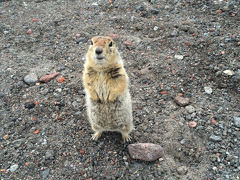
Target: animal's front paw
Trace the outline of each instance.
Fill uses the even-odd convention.
[[[92,135],[91,139],[97,141],[99,137],[100,137],[102,133],[100,132],[96,132]]]
[[[122,138],[125,144],[125,142],[130,142],[132,138],[131,137],[129,134],[122,134]]]

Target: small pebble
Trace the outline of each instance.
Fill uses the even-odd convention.
[[[180,175],[184,175],[188,172],[188,168],[185,166],[181,166],[177,168],[177,173]]]
[[[57,72],[52,74],[42,76],[40,79],[40,82],[45,82],[46,83],[50,81],[56,77],[61,73]]]
[[[19,167],[18,164],[15,164],[11,165],[11,166],[9,170],[12,172],[16,171],[18,168]]]
[[[182,60],[184,57],[185,56],[179,55],[175,55],[174,58],[180,60]]]
[[[236,127],[240,128],[240,117],[234,117],[234,123]]]
[[[233,74],[235,73],[231,70],[227,70],[223,71],[223,73],[229,76],[235,75]]]
[[[218,142],[222,141],[222,138],[219,136],[217,136],[213,134],[209,137],[210,140],[214,142]]]
[[[153,30],[156,31],[159,29],[157,26],[154,26]]]
[[[192,127],[193,128],[197,126],[197,122],[193,121],[189,122],[189,127]]]
[[[30,29],[28,29],[26,33],[30,35],[31,33],[32,35],[32,30]]]
[[[24,82],[29,85],[34,84],[38,81],[38,78],[36,74],[34,73],[30,73],[24,77]]]
[[[159,14],[160,11],[157,9],[152,9],[150,10],[153,15],[155,15]]]
[[[204,87],[204,91],[208,94],[211,94],[213,92],[211,87]]]
[[[30,109],[31,109],[35,107],[35,103],[33,102],[27,102],[24,104],[25,108]]]
[[[188,105],[190,102],[189,98],[185,98],[178,96],[176,98],[175,96],[175,101],[178,105],[183,107],[184,106]]]
[[[189,105],[184,108],[188,111],[187,112],[191,114],[192,113],[196,110],[195,109],[193,106]]]

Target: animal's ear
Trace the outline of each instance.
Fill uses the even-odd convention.
[[[112,47],[113,43],[112,40],[109,44],[109,47]]]

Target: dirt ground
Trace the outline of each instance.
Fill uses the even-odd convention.
[[[0,143],[0,176],[2,180],[13,179],[116,179],[211,180],[240,179],[240,39],[240,0],[234,0],[120,0],[30,0],[0,0]],[[109,35],[113,37],[118,46],[131,82],[130,88],[133,102],[133,116],[136,129],[132,133],[133,140],[129,143],[146,142],[160,144],[165,152],[164,157],[156,161],[149,163],[131,159],[127,149],[127,145],[122,142],[120,133],[104,133],[96,143],[90,139],[92,132],[87,119],[82,78],[82,72],[89,39],[96,35]],[[38,83],[40,76],[60,72],[59,76],[47,83]],[[190,99],[190,104],[185,107],[178,106],[173,99],[178,96]],[[26,83],[26,76],[31,77],[34,83]],[[65,78],[64,82],[56,81],[61,75]]]

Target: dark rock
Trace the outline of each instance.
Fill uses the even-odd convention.
[[[139,6],[137,6],[136,9],[138,11],[144,11],[145,8],[141,5]]]
[[[4,97],[4,93],[0,92],[0,98]]]
[[[160,11],[157,9],[152,9],[150,10],[152,14],[156,15],[159,14]]]
[[[35,106],[34,102],[27,102],[24,104],[25,108],[30,109],[34,108]]]
[[[221,142],[222,140],[223,139],[219,136],[217,136],[213,134],[209,137],[209,141],[210,140],[214,142]]]
[[[180,106],[185,106],[189,104],[190,102],[189,98],[185,98],[178,96],[176,97],[175,98],[175,102]]]
[[[131,158],[136,159],[147,161],[154,161],[158,159],[163,156],[164,152],[163,153],[163,149],[160,145],[149,143],[139,143],[135,144],[129,144],[128,146],[128,150],[131,157]]]

